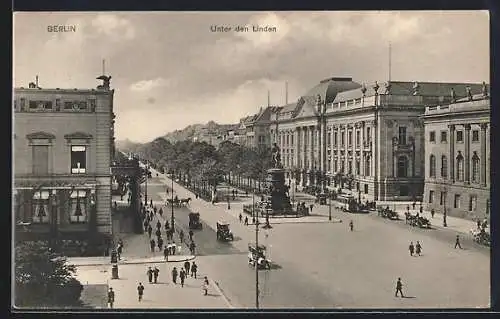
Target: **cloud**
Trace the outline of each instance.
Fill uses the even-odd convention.
[[[95,18],[93,19],[91,23],[98,33],[100,33],[110,37],[111,40],[121,39],[130,40],[134,39],[136,35],[136,31],[134,27],[129,20],[120,17],[116,15],[110,14],[100,14]]]
[[[130,85],[130,90],[133,91],[143,92],[150,91],[157,88],[162,87],[168,86],[173,82],[162,78],[155,78],[157,79],[149,80],[142,80],[134,83]]]

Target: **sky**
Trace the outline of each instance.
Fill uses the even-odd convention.
[[[14,14],[13,69],[13,85],[27,87],[38,74],[41,88],[94,88],[101,82],[94,78],[102,74],[105,59],[105,73],[112,76],[111,87],[115,89],[114,111],[116,115],[115,135],[118,140],[128,139],[135,142],[148,142],[171,131],[196,123],[205,123],[211,120],[221,124],[238,123],[240,118],[258,112],[259,108],[267,106],[269,89],[271,105],[284,105],[286,98],[284,83],[288,82],[288,102],[295,101],[322,80],[331,77],[351,77],[358,83],[385,82],[389,76],[389,42],[391,46],[391,79],[395,81],[490,82],[489,17],[488,11],[439,11],[273,12],[18,12]],[[50,25],[75,26],[75,32],[47,32]],[[252,32],[252,26],[275,27],[277,32]],[[211,32],[213,26],[233,28],[226,32]],[[235,32],[235,26],[249,26],[249,32]]]

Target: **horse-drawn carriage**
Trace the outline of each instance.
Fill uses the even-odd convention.
[[[491,242],[491,237],[489,232],[486,232],[485,228],[480,228],[482,229],[474,229],[470,231],[474,241],[482,245],[489,246],[490,246]]]
[[[266,250],[266,246],[262,245],[258,245],[258,246],[253,243],[249,243],[248,246],[249,253],[248,254],[248,264],[253,267],[258,267],[258,269],[270,269],[271,267],[271,261],[265,257]]]
[[[224,241],[232,241],[234,240],[234,236],[231,231],[229,227],[229,223],[228,223],[224,221],[218,221],[216,225],[217,231],[217,240]]]
[[[398,220],[399,218],[399,216],[397,212],[392,210],[387,207],[385,209],[383,208],[379,208],[378,211],[378,216],[379,216],[393,220]]]
[[[430,220],[424,217],[418,215],[412,215],[411,213],[407,212],[405,213],[406,223],[408,224],[415,227],[424,228],[431,228],[431,225]]]
[[[202,229],[202,224],[200,220],[200,214],[198,213],[189,213],[189,229]]]
[[[191,199],[192,201],[191,197],[187,197],[189,198],[184,198],[180,199],[178,198],[170,199],[170,198],[166,200],[166,206],[172,206],[176,207],[189,206]]]
[[[326,205],[327,203],[327,201],[328,195],[324,193],[321,193],[316,195],[315,203],[318,203],[320,205]]]

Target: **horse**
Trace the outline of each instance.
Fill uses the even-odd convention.
[[[167,199],[166,202],[167,206],[172,206],[174,202],[172,199]]]
[[[191,199],[189,196],[188,198],[182,199],[180,200],[180,204],[183,205],[189,205],[189,204],[191,200]]]

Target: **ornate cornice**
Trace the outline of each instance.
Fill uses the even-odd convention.
[[[90,134],[89,134],[82,132],[75,132],[73,133],[72,133],[64,135],[64,138],[68,140],[77,139],[84,139],[88,140],[93,138],[94,137]]]
[[[47,139],[51,140],[57,138],[53,134],[41,131],[32,133],[26,135],[26,138],[30,140],[37,139]]]

